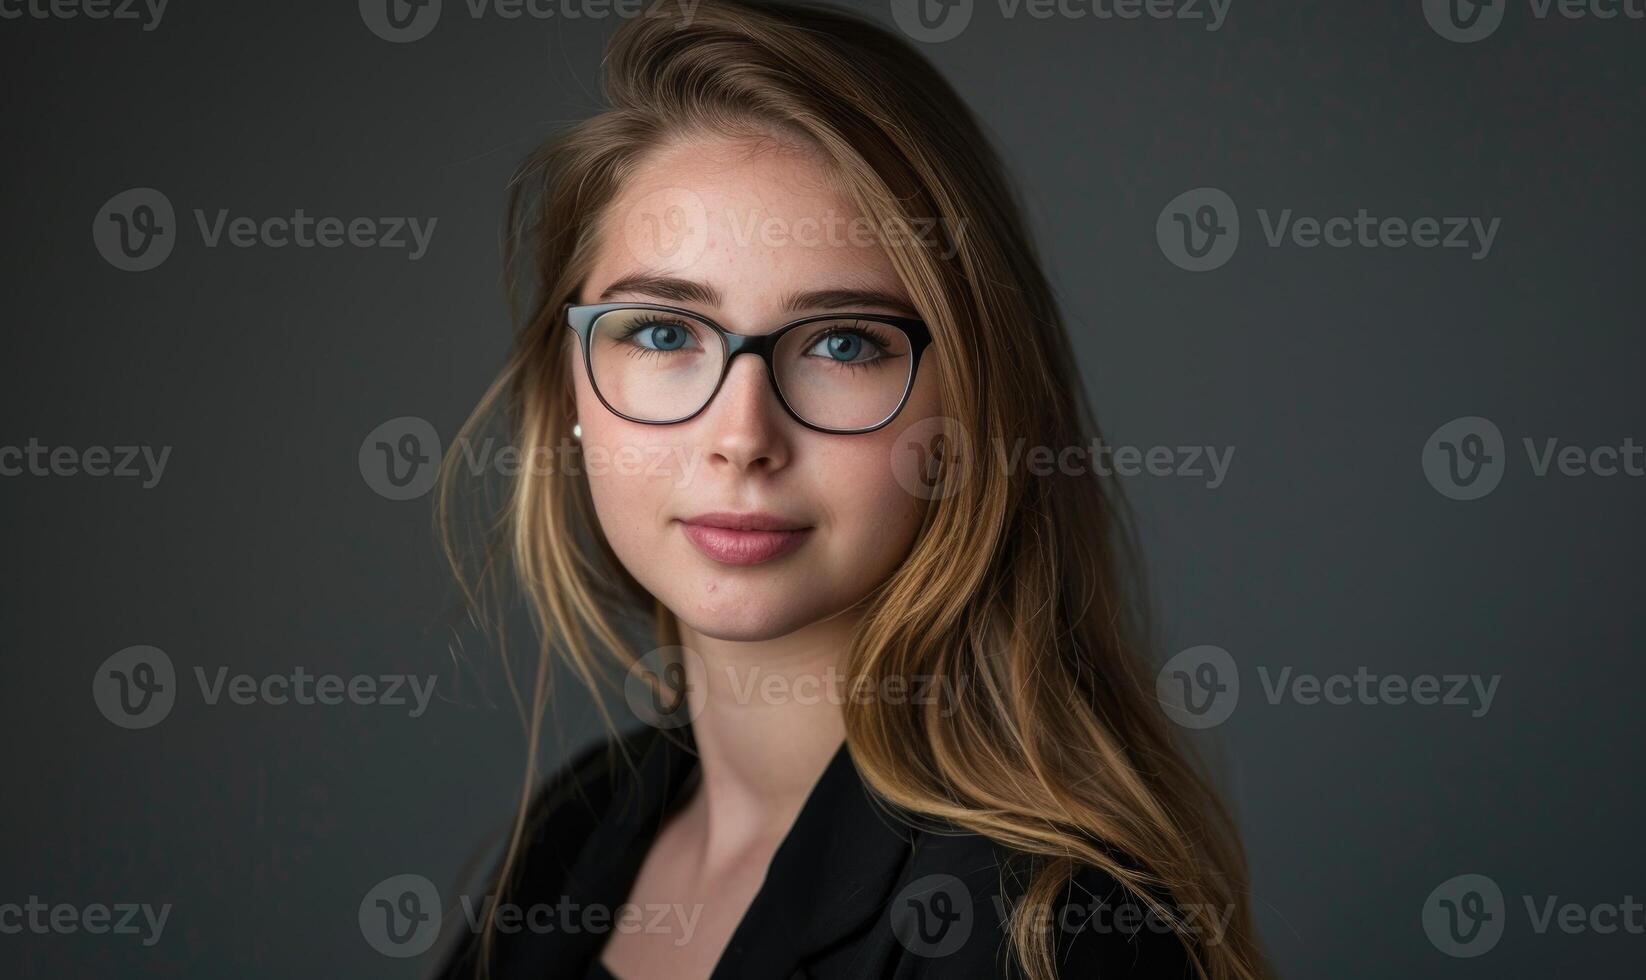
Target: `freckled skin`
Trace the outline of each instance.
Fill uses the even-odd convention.
[[[601,527],[626,569],[690,629],[721,640],[762,640],[784,636],[852,606],[887,578],[909,552],[926,503],[903,489],[893,475],[892,454],[904,429],[939,412],[931,361],[922,368],[904,411],[889,426],[870,434],[832,435],[806,429],[786,414],[758,357],[738,357],[711,405],[691,421],[658,427],[624,421],[603,408],[581,370],[575,372],[577,410],[584,446],[614,456],[620,449],[670,461],[663,472],[590,471],[590,484]],[[824,168],[808,155],[720,139],[703,139],[656,150],[638,169],[613,205],[597,259],[578,300],[592,304],[617,279],[637,274],[663,275],[701,282],[717,289],[724,301],[714,307],[638,294],[617,294],[611,298],[692,308],[735,332],[762,334],[806,313],[847,312],[821,309],[792,312],[782,308],[785,298],[798,291],[840,288],[876,290],[907,298],[887,256],[879,246],[813,237],[807,243],[761,233],[763,228],[796,229],[836,216],[850,222],[859,212],[829,186]],[[764,564],[736,567],[713,562],[695,548],[675,521],[713,510],[772,512],[815,527],[799,550]],[[634,244],[647,240],[616,230],[657,200],[686,200],[694,219],[681,247],[668,254]],[[854,312],[898,312],[862,307]]]

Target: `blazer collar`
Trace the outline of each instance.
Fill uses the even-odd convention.
[[[842,745],[816,784],[791,829],[774,855],[764,882],[720,959],[711,980],[753,977],[790,978],[806,960],[863,931],[886,907],[911,853],[911,830],[893,819],[871,796],[846,747]]]
[[[791,978],[807,959],[861,932],[885,907],[911,853],[912,832],[873,800],[844,743],[825,769],[773,857],[763,883],[720,958],[710,980],[739,980],[746,977]],[[565,892],[575,900],[614,908],[626,900],[646,853],[679,796],[698,768],[690,726],[642,736],[635,770],[619,759],[612,770],[617,781],[609,808],[567,876]],[[573,962],[590,963],[604,944],[605,934],[585,934],[573,940],[577,949],[566,949]]]

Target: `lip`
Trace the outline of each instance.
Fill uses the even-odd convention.
[[[797,521],[762,512],[739,513],[729,512],[713,512],[679,520],[684,534],[698,550],[713,561],[730,565],[753,565],[773,560],[793,552],[805,542],[813,528]]]

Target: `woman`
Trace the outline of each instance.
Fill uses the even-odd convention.
[[[523,167],[512,191],[509,260],[531,291],[513,359],[460,438],[501,417],[527,460],[569,443],[579,466],[532,469],[515,481],[479,583],[494,585],[506,551],[544,635],[530,707],[533,773],[553,647],[596,690],[615,663],[650,727],[587,752],[540,788],[527,787],[484,917],[447,956],[444,976],[622,978],[1260,976],[1265,970],[1249,914],[1243,858],[1229,819],[1175,744],[1129,615],[1118,504],[1094,475],[1039,476],[1012,460],[1017,447],[1086,447],[1096,435],[1066,336],[998,162],[956,94],[910,47],[873,25],[825,9],[708,1],[679,16],[650,12],[617,29],[605,65],[609,110],[549,141]],[[650,617],[658,649],[634,649],[623,629]]]

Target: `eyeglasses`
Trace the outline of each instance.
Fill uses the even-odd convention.
[[[566,322],[580,337],[586,371],[595,393],[608,410],[629,421],[650,424],[669,424],[690,420],[705,409],[720,388],[735,356],[752,353],[764,360],[780,402],[791,417],[809,429],[836,434],[865,433],[884,427],[901,411],[911,391],[921,355],[932,339],[928,327],[921,320],[877,314],[840,313],[808,316],[761,335],[736,335],[696,312],[661,305],[616,303],[565,306]]]

